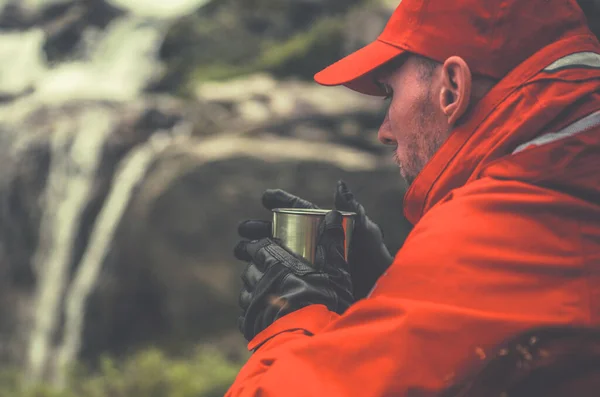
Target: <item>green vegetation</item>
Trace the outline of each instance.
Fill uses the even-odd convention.
[[[206,7],[200,12],[184,18],[170,29],[161,48],[161,58],[166,68],[161,84],[185,96],[191,94],[200,82],[207,81],[224,80],[258,72],[272,74],[276,77],[292,77],[308,80],[317,72],[345,55],[348,30],[348,13],[368,6],[372,0],[339,0],[303,8],[294,3],[269,0],[229,0],[215,3],[210,7]]]
[[[261,44],[261,49],[254,60],[239,65],[219,63],[200,65],[192,72],[191,78],[192,82],[211,80],[222,80],[256,72],[270,72],[276,75],[284,73],[304,77],[310,77],[323,67],[323,59],[338,59],[334,54],[333,58],[331,53],[338,54],[340,45],[343,25],[341,20],[337,20],[333,18],[325,18],[314,24],[310,30],[301,32],[284,41],[266,40]]]
[[[81,368],[74,370],[69,380],[68,386],[63,390],[58,390],[49,386],[42,385],[37,387],[26,388],[18,372],[5,370],[0,376],[0,396],[5,397],[222,397],[233,381],[242,363],[232,363],[215,349],[201,348],[188,359],[175,359],[167,357],[158,350],[152,349],[137,353],[120,364],[109,358],[102,359],[99,370],[92,374]]]

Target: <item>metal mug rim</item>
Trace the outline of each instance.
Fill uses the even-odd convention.
[[[319,209],[297,208],[276,208],[271,211],[277,213],[293,215],[305,215],[324,216],[330,212],[334,210],[330,209]],[[338,211],[344,216],[348,217],[349,216],[355,216],[358,214],[354,212],[344,211]]]

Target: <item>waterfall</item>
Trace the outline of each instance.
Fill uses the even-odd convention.
[[[11,61],[0,64],[0,95],[25,97],[0,106],[1,121],[8,125],[22,119],[32,109],[43,107],[54,108],[78,101],[90,101],[75,115],[58,115],[60,122],[52,129],[51,161],[43,204],[39,244],[31,262],[38,275],[32,326],[27,348],[27,378],[34,383],[50,375],[60,382],[63,378],[62,369],[76,359],[80,349],[85,305],[94,287],[106,253],[134,188],[144,176],[147,167],[170,141],[170,134],[158,135],[131,151],[118,170],[111,190],[94,224],[90,238],[72,281],[69,273],[72,266],[74,243],[81,226],[83,213],[93,194],[95,179],[102,160],[103,149],[107,139],[114,131],[118,115],[109,109],[96,105],[92,101],[128,102],[138,99],[148,85],[160,76],[162,69],[157,54],[167,31],[174,19],[207,4],[210,0],[107,0],[107,2],[129,12],[112,20],[102,32],[90,26],[85,29],[79,50],[69,61],[52,65],[47,62],[43,49],[47,36],[41,28],[0,33],[0,56]],[[38,14],[50,5],[69,2],[64,0],[0,0],[0,9],[9,4],[16,5],[28,14]],[[53,344],[62,327],[64,332],[59,347]],[[28,138],[18,138],[17,144],[25,145]],[[60,323],[64,312],[65,324]]]
[[[161,0],[108,0],[108,2],[119,8],[126,9],[137,15],[156,18],[155,17],[170,19],[180,17],[200,8],[214,0],[171,0],[167,1]]]
[[[74,124],[62,119],[63,125],[56,130],[52,139],[52,154],[48,180],[45,193],[45,206],[41,223],[40,240],[33,261],[39,275],[33,328],[31,334],[28,352],[28,378],[35,382],[45,376],[44,371],[52,350],[52,340],[56,332],[60,316],[63,293],[68,281],[74,243],[84,209],[91,196],[105,141],[112,131],[113,117],[111,113],[97,109],[88,109],[81,113]],[[73,127],[77,130],[74,135]]]
[[[4,60],[0,64],[0,92],[4,95],[17,95],[22,93],[33,87],[38,80],[43,77],[47,70],[46,61],[42,50],[42,46],[45,39],[45,33],[40,29],[33,29],[23,32],[13,32],[0,34],[0,59]]]
[[[127,101],[136,99],[147,85],[160,75],[161,68],[157,58],[157,52],[167,30],[168,22],[159,20],[151,20],[133,15],[129,15],[114,20],[104,33],[88,32],[89,40],[88,48],[89,58],[61,64],[49,70],[36,84],[36,94],[44,103],[53,103],[87,99],[113,101]]]
[[[163,133],[156,133],[147,142],[132,150],[121,162],[113,180],[112,187],[98,216],[93,228],[90,239],[82,258],[77,267],[77,271],[73,281],[67,290],[65,308],[65,326],[64,333],[58,354],[58,364],[54,376],[56,384],[63,385],[65,373],[69,366],[78,355],[80,347],[85,313],[85,306],[98,278],[105,258],[117,228],[135,189],[143,179],[146,174],[148,168],[162,151],[167,148],[173,139],[170,135]]]

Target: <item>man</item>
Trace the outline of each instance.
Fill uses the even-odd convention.
[[[575,0],[402,0],[378,40],[315,75],[323,85],[344,85],[363,94],[389,96],[389,109],[378,135],[383,144],[393,145],[403,176],[412,183],[404,199],[405,216],[415,226],[393,261],[385,247],[379,230],[343,183],[338,184],[335,200],[337,210],[354,210],[359,214],[352,251],[347,264],[342,257],[343,238],[338,211],[329,212],[323,226],[314,269],[268,236],[268,223],[250,220],[240,225],[240,234],[251,240],[238,243],[235,256],[247,262],[240,302],[242,309],[239,325],[254,352],[228,392],[228,396],[432,396],[459,379],[462,371],[480,361],[503,340],[529,329],[549,325],[597,326],[600,322],[600,45],[589,29]],[[282,190],[267,191],[262,199],[266,207],[307,207],[313,205]]]

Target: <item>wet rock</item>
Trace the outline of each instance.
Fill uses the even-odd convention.
[[[111,332],[101,331],[94,320],[93,332],[105,335],[118,335],[118,346],[114,340],[105,340],[105,344],[87,343],[89,354],[96,349],[122,352],[133,346],[151,342],[159,338],[174,352],[181,352],[189,343],[201,340],[217,340],[224,330],[234,330],[239,308],[236,304],[237,294],[241,287],[239,275],[243,266],[229,254],[239,238],[236,234],[237,224],[245,218],[269,219],[270,215],[260,204],[260,196],[265,189],[279,187],[301,195],[325,208],[331,208],[335,183],[340,178],[346,180],[369,211],[370,216],[382,225],[392,250],[397,250],[409,230],[401,212],[401,199],[404,188],[394,167],[364,171],[347,171],[335,166],[315,161],[280,160],[276,162],[266,162],[255,157],[235,155],[227,159],[205,162],[194,160],[177,149],[164,156],[155,166],[133,201],[120,230],[115,256],[121,265],[112,267],[115,274],[111,279],[128,286],[134,285],[126,275],[139,279],[137,284],[145,292],[137,295],[132,288],[116,288],[120,293],[113,297],[115,309],[119,302],[128,302],[105,318],[105,324]],[[172,167],[179,168],[181,172],[174,172]]]
[[[265,132],[284,137],[295,137],[311,141],[330,142],[346,145],[373,153],[384,154],[384,147],[377,141],[377,130],[384,116],[385,105],[380,98],[361,95],[342,87],[322,87],[312,82],[305,82],[292,79],[286,80],[278,80],[266,74],[257,74],[224,82],[208,82],[197,85],[196,94],[201,101],[223,109],[228,109],[227,123],[223,126],[224,130],[232,131],[237,129],[246,135],[259,139]]]

